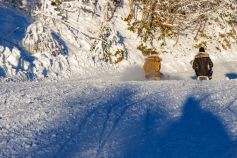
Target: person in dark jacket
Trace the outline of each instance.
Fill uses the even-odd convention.
[[[213,71],[212,72],[213,64],[213,63],[210,58],[208,54],[204,52],[206,51],[205,50],[202,46],[199,50],[199,52],[195,57],[194,61],[193,62],[193,68],[195,71],[197,77],[204,76],[208,77],[208,79],[212,79],[212,75]]]

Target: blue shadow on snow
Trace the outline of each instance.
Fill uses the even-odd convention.
[[[227,131],[218,118],[210,112],[204,110],[199,106],[199,101],[192,98],[188,98],[182,109],[182,115],[176,119],[170,118],[166,111],[165,104],[160,104],[158,99],[162,97],[157,94],[152,97],[147,96],[136,99],[131,99],[136,95],[136,90],[132,88],[121,87],[112,89],[106,89],[106,93],[113,94],[108,98],[102,95],[105,92],[98,89],[91,89],[93,97],[80,95],[74,98],[69,98],[62,106],[69,112],[63,116],[59,128],[46,129],[43,135],[37,138],[39,146],[24,156],[39,157],[78,157],[89,158],[93,157],[100,158],[102,157],[109,158],[177,158],[236,158],[236,143],[230,139]],[[52,139],[48,139],[52,134],[56,136]],[[52,148],[54,150],[47,150]]]
[[[3,53],[7,47],[11,50],[15,47],[19,49],[21,52],[21,57],[20,61],[24,60],[29,62],[30,64],[30,70],[26,73],[26,77],[30,80],[36,79],[35,78],[35,74],[34,76],[33,70],[35,57],[30,54],[27,50],[23,48],[22,43],[22,41],[25,35],[27,28],[31,23],[32,21],[25,15],[24,15],[18,10],[17,9],[13,11],[12,8],[7,8],[11,6],[0,6],[0,25],[0,45],[4,46],[4,48]],[[68,48],[65,42],[60,37],[60,36],[53,32],[52,35],[57,41],[61,46],[64,53],[64,55],[68,55]],[[0,67],[0,77],[6,77],[6,73],[5,72],[4,67]],[[15,67],[17,73],[21,71],[22,71],[22,63],[17,67]],[[47,78],[47,74],[42,74]]]
[[[67,46],[65,42],[59,35],[54,32],[51,33],[53,37],[57,40],[58,43],[59,41],[60,46],[61,44],[62,50],[65,54],[63,55],[68,55],[68,53],[69,51]]]
[[[0,24],[1,22],[0,29],[0,45],[6,46],[10,48],[11,50],[13,47],[17,47],[22,44],[21,43],[22,39],[24,38],[27,27],[30,25],[30,21],[23,15],[18,11],[13,11],[6,6],[7,7],[1,6],[0,7]]]
[[[226,157],[231,158],[236,158],[237,155],[234,155],[234,148],[236,151],[236,147],[230,139],[227,132],[222,124],[218,118],[211,113],[201,109],[198,101],[190,97],[185,104],[183,108],[183,114],[181,118],[176,121],[168,123],[169,125],[159,131],[156,130],[159,125],[153,121],[159,115],[153,114],[154,115],[146,114],[149,116],[144,116],[144,122],[150,126],[149,130],[144,128],[139,131],[134,139],[128,141],[128,143],[125,149],[125,152],[123,157],[128,158],[132,157],[135,158],[153,158],[157,157],[172,158],[209,158],[213,157],[218,158],[222,158]],[[150,134],[143,134],[148,133]]]
[[[24,60],[29,62],[31,66],[29,67],[32,68],[33,66],[33,61],[36,59],[28,53],[22,46],[22,39],[24,38],[26,31],[27,27],[30,25],[31,21],[27,19],[27,17],[18,11],[17,10],[13,11],[12,8],[8,8],[9,6],[5,5],[7,6],[0,6],[0,24],[1,22],[0,29],[0,45],[4,46],[4,49],[7,47],[11,50],[15,47],[19,49],[21,52],[21,57],[20,61]],[[31,80],[35,78],[34,73],[33,75],[32,70],[31,70],[26,73],[26,77]],[[0,77],[6,77],[6,75],[5,71],[3,67],[0,67],[1,71],[0,72]],[[15,68],[17,73],[18,72],[22,70],[22,68],[21,63],[19,66]]]
[[[235,73],[228,73],[224,75],[230,79],[237,79],[237,74]]]

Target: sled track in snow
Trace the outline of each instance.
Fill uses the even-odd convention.
[[[187,133],[186,130],[190,125],[193,128],[201,128],[201,132],[206,131],[205,126],[206,120],[202,121],[197,119],[192,122],[192,116],[198,116],[211,119],[214,126],[210,131],[220,129],[218,133],[224,137],[217,139],[217,142],[225,141],[229,147],[230,153],[234,150],[236,142],[237,133],[235,132],[237,119],[236,101],[237,97],[235,81],[229,81],[224,83],[212,81],[208,82],[164,81],[158,82],[154,81],[148,82],[118,82],[114,83],[86,82],[78,83],[74,81],[72,83],[66,82],[66,84],[56,83],[52,85],[48,83],[41,87],[40,83],[32,88],[27,88],[24,85],[19,88],[16,86],[10,86],[16,89],[15,93],[12,91],[5,92],[3,87],[2,98],[8,99],[7,105],[2,106],[8,109],[11,104],[20,104],[20,106],[14,106],[9,108],[20,108],[10,115],[17,126],[12,130],[5,127],[4,124],[0,134],[9,133],[7,138],[16,142],[7,146],[9,151],[2,152],[2,155],[11,156],[20,156],[43,157],[68,157],[91,158],[99,158],[131,157],[130,151],[141,150],[144,145],[150,148],[144,148],[144,153],[139,154],[145,156],[150,153],[154,156],[164,156],[167,149],[162,146],[158,141],[168,145],[173,145],[163,139],[167,137],[162,131],[168,128],[172,129],[167,136],[180,140],[177,144],[187,144],[192,142],[185,141],[182,132],[193,137],[198,141],[196,131],[192,130],[193,133]],[[16,115],[25,115],[24,110],[29,110],[30,113],[47,112],[34,121],[21,127],[13,116]],[[190,105],[189,100],[191,97],[191,102],[196,106],[197,114],[193,111],[184,111]],[[27,141],[34,146],[28,149],[21,141],[16,141],[19,139]],[[46,124],[43,130],[37,131],[37,121],[40,120],[42,125]],[[24,98],[20,101],[13,101],[22,94],[30,94],[30,96]],[[172,133],[174,126],[181,133]],[[49,119],[55,114],[59,115],[53,119]],[[229,131],[234,137],[227,137]],[[205,133],[202,137],[209,139]],[[140,155],[136,154],[132,157],[138,157]],[[217,146],[213,145],[216,151]],[[55,102],[51,102],[54,97]],[[180,150],[184,153],[184,148]],[[227,150],[222,151],[227,154]],[[25,150],[25,154],[20,152]],[[207,147],[208,151],[212,149]],[[195,154],[199,152],[194,151]]]
[[[115,98],[113,99],[118,100],[114,102],[116,103],[110,104],[107,108],[108,103],[104,103],[100,105],[95,107],[86,114],[75,129],[75,130],[71,135],[60,147],[54,157],[61,157],[58,155],[65,155],[62,153],[68,153],[67,149],[68,147],[70,151],[70,145],[72,141],[79,142],[78,138],[82,130],[86,130],[84,128],[90,121],[95,119],[93,117],[97,118],[99,114],[104,113],[105,113],[105,117],[101,120],[103,120],[103,125],[101,130],[98,129],[100,134],[99,135],[99,145],[96,154],[96,158],[98,158],[105,145],[106,144],[108,139],[110,138],[120,121],[123,117],[128,109],[139,104],[140,103],[150,99],[148,96],[155,96],[162,93],[168,91],[166,90],[163,91],[157,92],[151,94],[147,94],[147,92],[145,92],[138,95],[143,96],[137,101],[135,101],[131,103],[126,103],[126,100],[124,106],[124,102],[119,99]],[[114,113],[118,113],[116,117],[112,120],[113,124],[110,128],[108,124],[109,124],[111,117]],[[135,93],[131,93],[126,97],[132,97]],[[99,99],[100,98],[96,98],[88,102]],[[95,123],[94,121],[94,125],[97,125],[96,121]]]

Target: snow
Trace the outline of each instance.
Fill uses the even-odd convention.
[[[137,46],[140,44],[140,40],[135,33],[128,30],[127,23],[123,20],[127,15],[129,5],[125,2],[124,7],[118,9],[110,23],[104,23],[102,10],[98,9],[98,16],[92,16],[80,9],[76,11],[81,13],[77,16],[69,12],[68,15],[68,21],[64,21],[55,15],[56,26],[50,17],[54,14],[55,7],[45,11],[47,14],[46,18],[47,26],[41,18],[33,20],[21,10],[19,10],[8,4],[0,4],[0,23],[5,24],[0,26],[2,31],[0,31],[0,55],[1,77],[5,77],[18,80],[27,80],[42,79],[46,78],[50,80],[56,80],[60,79],[94,77],[103,74],[122,74],[122,80],[144,80],[142,73],[142,68],[144,61],[144,56],[137,50]],[[165,79],[192,79],[193,71],[190,63],[198,51],[197,49],[192,47],[193,43],[190,37],[180,36],[180,43],[175,47],[171,46],[173,40],[167,41],[168,45],[167,48],[158,50],[162,59],[161,72],[166,75]],[[211,41],[206,50],[210,55],[214,63],[214,79],[218,80],[227,79],[225,75],[236,72],[234,68],[237,57],[237,47],[233,44],[231,49],[219,51]],[[120,57],[113,54],[117,50],[123,50],[125,59],[117,64],[111,64],[103,61],[103,54],[100,54],[103,50],[101,46],[103,43],[99,37],[101,28],[106,27],[112,30],[107,42],[113,44],[109,48],[113,55],[109,61],[113,63]],[[65,5],[68,5],[75,9],[82,4],[71,2],[65,2]],[[104,2],[100,2],[98,8],[102,7]],[[95,43],[95,51],[90,50]],[[47,46],[43,45],[45,41],[48,41]],[[230,66],[222,66],[223,63]],[[222,31],[217,28],[216,32]]]
[[[236,141],[237,139],[237,117],[236,113],[237,104],[236,81],[207,81],[200,82],[192,81],[188,82],[184,81],[159,81],[161,82],[150,81],[146,82],[138,81],[123,82],[116,79],[105,81],[104,77],[96,79],[76,80],[53,82],[37,82],[1,83],[0,96],[1,105],[0,134],[0,155],[7,157],[84,157],[82,158],[101,157],[109,158],[116,157],[218,157],[225,158],[236,157],[237,151]]]
[[[56,19],[58,25],[50,24],[45,27],[40,19],[32,19],[24,12],[15,8],[11,5],[0,2],[0,74],[1,78],[0,84],[0,157],[38,157],[115,158],[119,157],[130,158],[147,158],[158,157],[171,158],[175,157],[190,158],[237,158],[237,95],[236,90],[237,86],[237,50],[235,44],[230,50],[222,51],[217,50],[213,44],[207,45],[207,51],[214,63],[213,81],[196,81],[190,62],[199,50],[191,47],[192,43],[189,38],[180,37],[181,45],[160,50],[162,61],[161,71],[163,75],[160,81],[149,81],[144,78],[142,66],[144,61],[142,54],[137,50],[140,40],[137,35],[128,30],[126,23],[122,19],[127,16],[128,7],[119,8],[108,26],[113,30],[109,39],[114,39],[112,50],[119,48],[124,50],[127,58],[118,64],[111,64],[100,61],[100,53],[90,51],[93,40],[97,39],[101,26],[105,25],[102,21],[103,17],[102,10],[94,17],[79,9],[80,16],[76,17],[73,13],[68,13],[70,25],[81,31],[75,31],[59,19]],[[54,42],[56,48],[59,44],[65,52],[58,55],[52,54],[53,50],[41,49],[28,53],[24,44],[34,45],[38,39]],[[49,13],[56,14],[53,10],[48,10]],[[101,49],[99,43],[96,48]],[[53,20],[48,17],[48,21]]]

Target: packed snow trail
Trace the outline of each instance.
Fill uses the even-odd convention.
[[[69,157],[90,158],[103,157],[107,158],[120,157],[188,157],[208,157],[233,158],[237,157],[237,102],[236,81],[205,81],[201,82],[195,81],[157,81],[139,82],[105,81],[98,79],[79,80],[54,82],[36,82],[2,83],[0,91],[1,110],[0,123],[0,153],[1,157]]]
[[[230,61],[228,62],[219,62],[215,63],[214,61],[213,74],[213,78],[212,80],[220,81],[221,80],[230,80],[237,79],[237,68],[236,70],[237,65],[237,61]],[[164,69],[162,69],[162,64],[161,67],[161,72],[163,75],[162,77],[161,75],[161,80],[196,80],[195,72],[192,68],[192,66],[187,64],[186,67],[187,67],[187,71],[169,72],[168,72]],[[145,77],[144,76],[143,67],[141,66],[132,66],[127,68],[119,75],[118,76],[119,80],[124,81],[146,81]]]

